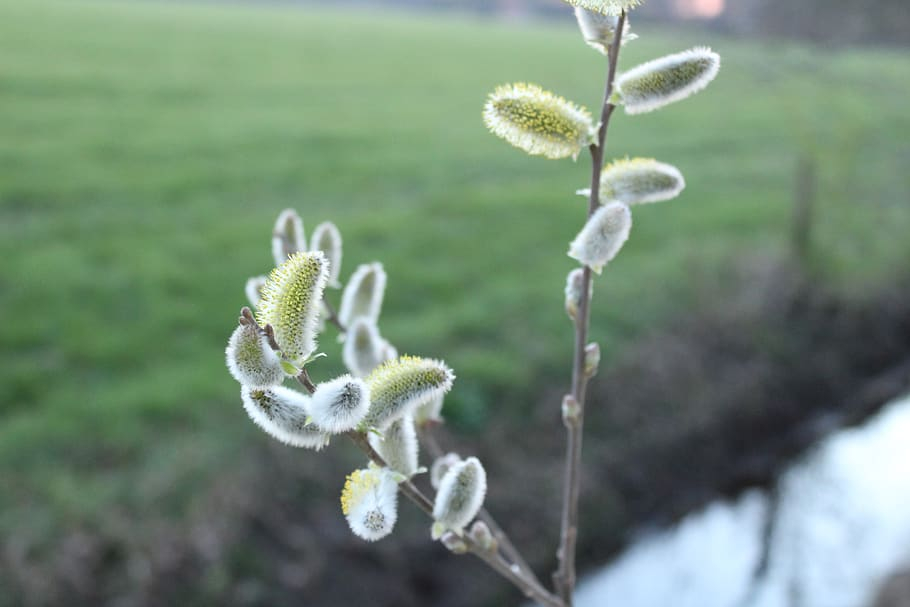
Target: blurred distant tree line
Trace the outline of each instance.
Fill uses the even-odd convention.
[[[769,36],[810,40],[816,43],[910,45],[910,0],[865,0],[861,3],[845,0],[727,0],[724,14],[712,21],[713,25],[740,35]],[[565,4],[558,0],[304,0],[310,2],[364,4],[391,4],[420,9],[454,9],[516,17],[534,14],[566,17]],[[647,0],[636,12],[637,18],[651,20],[678,19],[681,5],[695,0]]]
[[[858,43],[869,44],[910,45],[910,0],[866,0],[860,3],[846,0],[768,0],[726,0],[727,8],[718,23],[740,33],[807,39],[819,43],[845,44]]]

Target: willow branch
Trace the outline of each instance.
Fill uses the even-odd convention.
[[[559,598],[548,591],[535,579],[530,579],[518,568],[506,561],[498,551],[486,550],[466,536],[461,537],[469,552],[476,555],[495,571],[514,585],[527,597],[547,607],[566,607]],[[404,480],[398,484],[398,490],[432,519],[434,503],[409,480]],[[346,433],[372,462],[381,467],[387,467],[386,463],[371,445],[365,433],[354,431]],[[311,395],[316,390],[305,368],[296,378]]]
[[[578,408],[564,416],[567,432],[567,443],[560,541],[557,556],[559,562],[557,570],[553,573],[554,584],[566,607],[572,607],[572,598],[576,582],[576,551],[578,528],[578,505],[580,486],[581,458],[585,399],[588,378],[585,373],[585,348],[587,341],[590,318],[590,299],[592,272],[586,265],[583,270],[582,290],[575,325],[575,338],[571,394]],[[589,147],[592,159],[591,190],[587,218],[591,217],[600,205],[600,181],[609,121],[616,106],[609,102],[613,92],[619,53],[626,15],[624,11],[619,18],[608,55],[608,68],[600,121],[596,142]]]

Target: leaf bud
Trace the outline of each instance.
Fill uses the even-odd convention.
[[[497,551],[498,543],[485,522],[479,520],[474,522],[469,531],[468,536],[474,543],[484,551],[491,553]]]
[[[567,314],[571,320],[577,322],[578,312],[581,305],[583,288],[584,272],[582,268],[576,268],[568,273],[565,289],[565,309]],[[588,298],[590,302],[593,294],[593,288],[589,287]]]
[[[601,351],[598,343],[590,343],[585,347],[584,368],[584,373],[586,377],[590,379],[596,375],[598,370],[601,358]]]

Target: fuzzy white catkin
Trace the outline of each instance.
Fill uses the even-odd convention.
[[[434,489],[438,489],[441,481],[449,469],[454,465],[462,461],[461,457],[457,453],[451,452],[435,459],[431,466],[430,473],[430,478],[431,484]]]
[[[254,389],[264,389],[282,384],[284,378],[284,373],[282,369],[280,359],[269,345],[267,340],[256,326],[249,325],[239,325],[230,336],[225,352],[227,365],[231,374],[239,383]]]
[[[342,510],[352,532],[357,536],[367,541],[376,541],[388,535],[393,529],[397,520],[397,497],[398,489],[391,470],[371,466],[370,468],[357,470],[347,477],[341,497]]]
[[[641,4],[642,0],[563,0],[574,7],[581,7],[605,15],[615,16],[617,17],[624,11],[628,12],[630,10]]]
[[[593,141],[593,124],[589,111],[533,84],[515,83],[497,87],[487,100],[483,112],[484,123],[492,133],[531,155],[541,155],[551,159],[571,157],[576,158],[579,152]]]
[[[607,15],[580,7],[575,7],[575,16],[584,40],[587,44],[606,56],[612,43],[619,20],[619,16]],[[630,24],[627,18],[623,28],[620,44],[623,45],[628,42],[637,39],[637,35],[630,32]]]
[[[314,424],[309,423],[309,397],[281,385],[265,390],[255,390],[243,385],[241,392],[244,408],[254,423],[274,438],[288,445],[319,450],[328,443],[328,435]]]
[[[444,421],[441,415],[444,402],[444,394],[437,394],[425,401],[416,408],[414,415],[415,421],[419,427],[428,423]]]
[[[342,257],[342,238],[340,232],[333,222],[323,222],[316,227],[312,235],[310,250],[319,250],[324,253],[329,263],[329,279],[328,286],[335,288],[340,288],[340,281],[339,283]]]
[[[415,408],[426,400],[449,391],[454,380],[454,372],[441,361],[405,355],[384,363],[375,369],[365,380],[371,391],[371,407],[364,422],[367,426],[382,429],[403,416],[412,414]]]
[[[705,88],[716,76],[720,67],[720,56],[708,48],[698,47],[683,52],[670,55],[642,64],[617,77],[615,99],[622,103],[627,114],[638,114],[650,112],[677,101],[684,99]]]
[[[323,252],[298,252],[272,271],[262,290],[262,299],[257,310],[257,319],[260,326],[271,325],[274,330],[275,338],[285,358],[297,366],[303,366],[315,351],[319,317],[322,305],[324,289],[328,278],[327,263]]]
[[[589,219],[584,227],[570,246],[569,256],[588,266],[596,273],[600,274],[604,265],[614,258],[628,238],[632,226],[631,214],[627,206],[620,203],[612,203],[600,207]]]
[[[370,400],[370,391],[368,386],[361,380],[348,375],[343,375],[332,380],[319,384],[311,398],[309,409],[313,422],[328,433],[335,434],[343,433],[355,429],[364,418],[369,408]]]
[[[389,468],[409,478],[417,473],[419,452],[417,435],[413,417],[406,416],[391,424],[381,435],[371,434],[369,438],[370,443],[383,459]]]
[[[263,275],[249,278],[245,285],[245,294],[252,308],[256,309],[259,305],[261,298],[261,290],[267,280],[266,276]]]
[[[386,360],[385,353],[386,342],[382,339],[374,322],[366,317],[358,317],[348,327],[347,334],[344,344],[342,354],[343,360],[348,370],[356,377],[365,377]]]
[[[482,505],[486,492],[486,474],[484,468],[476,457],[471,457],[450,467],[441,480],[434,504],[433,515],[435,522],[433,529],[434,540],[438,538],[445,530],[460,532],[476,516]]]
[[[685,187],[684,177],[676,167],[650,158],[627,158],[610,162],[602,170],[600,182],[601,202],[620,202],[627,205],[642,204],[665,201],[677,197]]]
[[[387,279],[386,274],[381,263],[375,262],[370,264],[363,264],[359,266],[349,280],[343,292],[340,308],[338,314],[339,320],[343,326],[349,327],[355,318],[364,317],[376,324],[381,311]]]
[[[294,253],[307,250],[307,246],[302,219],[293,209],[285,209],[279,214],[274,227],[272,237],[272,254],[277,267],[286,261],[288,257]]]

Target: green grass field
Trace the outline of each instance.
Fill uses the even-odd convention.
[[[467,432],[493,414],[520,417],[534,406],[539,383],[567,377],[572,332],[562,310],[562,287],[572,261],[564,255],[584,216],[584,202],[572,193],[587,184],[588,160],[554,162],[527,157],[486,133],[479,114],[485,97],[497,84],[521,80],[539,83],[591,108],[599,102],[604,60],[581,43],[568,10],[564,24],[491,24],[456,16],[440,18],[232,6],[0,0],[0,308],[7,314],[0,331],[0,533],[15,527],[38,537],[62,524],[99,524],[111,508],[178,513],[187,497],[264,438],[244,417],[236,385],[224,369],[223,348],[243,301],[243,281],[270,268],[269,236],[275,215],[284,207],[297,207],[309,228],[331,218],[345,235],[344,277],[360,262],[382,260],[390,276],[381,329],[402,351],[447,358],[459,376],[451,398],[451,417]],[[623,345],[698,304],[737,258],[785,252],[795,157],[803,149],[819,158],[820,213],[815,263],[830,283],[854,294],[887,279],[909,256],[910,58],[895,51],[814,51],[786,44],[746,43],[718,36],[640,28],[642,39],[625,47],[624,66],[708,41],[725,59],[719,79],[700,96],[653,115],[615,118],[608,156],[647,155],[678,165],[690,184],[680,200],[638,210],[631,240],[596,288],[593,332],[609,360]],[[330,357],[312,371],[318,379],[340,368],[332,332],[322,340]]]

